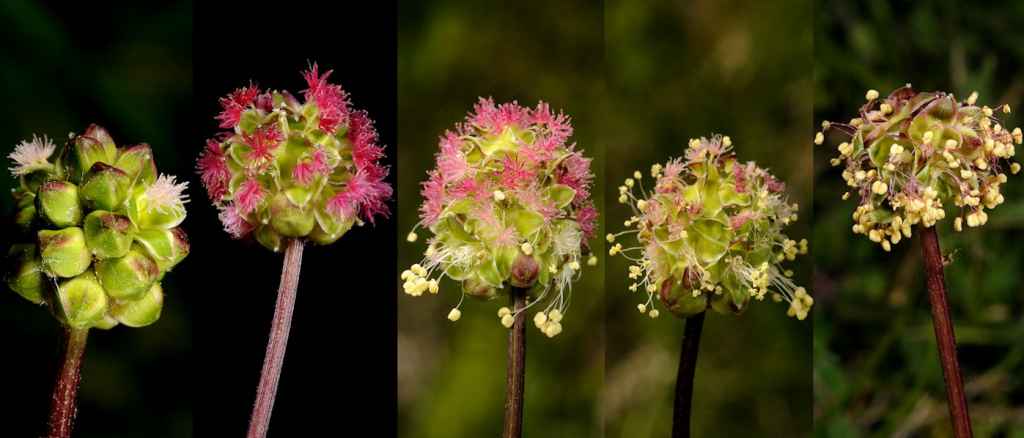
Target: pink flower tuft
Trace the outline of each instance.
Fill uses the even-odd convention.
[[[237,212],[241,214],[248,214],[254,211],[264,199],[267,194],[257,180],[250,178],[242,183],[238,190],[236,202],[237,208]]]
[[[207,146],[201,154],[197,164],[197,169],[201,177],[201,181],[205,187],[212,202],[219,202],[228,191],[228,184],[230,180],[230,172],[227,167],[226,160],[224,153],[219,142],[213,139],[207,140]]]
[[[445,184],[439,172],[434,171],[429,173],[428,179],[421,184],[421,195],[424,201],[420,207],[420,217],[424,224],[429,227],[437,223],[439,217],[443,210],[445,202]]]
[[[465,155],[461,150],[461,141],[456,133],[448,130],[440,140],[440,150],[436,157],[437,159],[437,167],[442,177],[445,182],[453,182],[461,179],[470,172],[470,167],[466,159]]]
[[[255,228],[240,215],[235,204],[230,203],[220,207],[220,211],[218,216],[221,221],[225,231],[235,239],[240,239],[244,237]]]
[[[746,193],[748,180],[750,170],[752,170],[753,163],[750,163],[746,166],[736,163],[733,168],[733,174],[735,190],[738,193]]]
[[[536,179],[536,172],[528,168],[511,156],[505,156],[503,160],[503,168],[500,174],[500,184],[503,189],[508,190],[515,190],[529,184]]]
[[[515,192],[520,202],[523,206],[536,212],[542,215],[545,219],[549,221],[557,217],[560,213],[560,211],[553,202],[546,200],[539,189],[535,184],[519,190]]]
[[[378,134],[373,125],[373,121],[370,119],[365,111],[354,111],[349,117],[349,127],[348,138],[352,141],[353,161],[358,169],[362,169],[375,162],[383,156],[383,148],[377,144],[378,138]]]
[[[572,136],[573,130],[571,123],[571,119],[562,112],[554,116],[551,112],[548,104],[544,102],[539,102],[533,113],[532,118],[533,123],[544,125],[550,133],[552,138],[557,140],[560,144]]]
[[[254,85],[250,84],[249,86],[237,89],[228,95],[220,99],[220,103],[222,107],[222,112],[215,118],[221,122],[219,128],[233,128],[238,125],[241,115],[254,101],[259,93],[259,89]]]
[[[292,175],[295,180],[301,185],[309,185],[316,176],[327,176],[332,169],[327,165],[325,152],[319,146],[313,152],[309,158],[300,162],[293,168]]]
[[[785,183],[777,179],[771,175],[766,175],[765,184],[769,191],[777,193],[781,192],[785,190]]]
[[[481,97],[478,102],[474,107],[474,111],[467,119],[469,123],[490,134],[497,134],[503,131],[507,127],[524,127],[528,125],[531,119],[530,110],[521,106],[516,101],[495,106],[493,99]]]
[[[278,147],[282,140],[282,133],[273,125],[257,128],[252,135],[243,135],[243,140],[247,143],[251,150],[248,157],[253,167],[261,169],[270,163],[274,158],[273,151]]]
[[[576,214],[576,218],[579,225],[580,229],[584,236],[584,240],[588,240],[594,237],[596,232],[597,220],[598,215],[596,210],[592,203],[588,202],[587,204],[579,209]]]
[[[738,230],[744,225],[751,220],[754,219],[754,213],[749,210],[744,210],[739,213],[735,215],[730,217],[730,227],[734,230]]]
[[[392,196],[392,187],[383,180],[387,175],[387,169],[373,166],[357,172],[347,183],[345,189],[338,193],[329,200],[326,207],[327,211],[340,218],[352,217],[358,214],[365,220],[374,223],[375,217],[380,216],[387,217],[389,213],[386,202]]]
[[[575,205],[580,205],[580,203],[589,198],[592,182],[594,175],[590,173],[590,169],[591,159],[582,157],[584,156],[578,152],[572,152],[562,163],[562,167],[558,173],[557,178],[558,182],[572,188],[577,193],[573,201]]]
[[[315,63],[311,69],[303,73],[308,88],[304,93],[306,101],[315,103],[319,110],[319,128],[326,132],[333,133],[339,125],[348,121],[349,113],[347,95],[339,85],[331,84],[326,81],[333,71],[329,70],[321,76],[318,71],[318,67]]]

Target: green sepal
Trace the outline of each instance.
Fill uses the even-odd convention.
[[[556,207],[560,209],[568,206],[573,200],[576,195],[575,190],[566,185],[556,184],[549,187],[545,190],[545,197],[554,202]]]
[[[117,321],[126,326],[135,328],[142,327],[152,324],[160,318],[162,310],[163,300],[163,293],[161,285],[158,281],[152,285],[146,292],[136,299],[130,300],[119,300],[114,302],[111,307],[110,312],[111,316]]]
[[[87,135],[79,135],[72,140],[73,144],[69,154],[65,157],[70,180],[78,183],[96,162],[101,162],[109,165],[115,163],[117,156],[117,149],[113,142],[109,140],[109,135],[101,128],[92,125],[88,131],[93,131],[94,134],[101,132],[100,138]],[[93,130],[94,127],[100,131]]]
[[[123,257],[100,260],[96,262],[95,270],[98,278],[103,287],[112,298],[119,299],[133,299],[148,289],[158,278],[160,271],[155,261],[147,255],[145,249],[138,245],[133,245],[127,254]]]
[[[9,249],[7,265],[10,269],[6,276],[6,281],[10,289],[33,303],[40,304],[44,303],[44,294],[47,283],[42,270],[41,261],[37,253],[36,245],[30,244],[15,244]]]
[[[74,277],[86,271],[91,263],[92,258],[86,243],[83,230],[77,227],[70,227],[58,230],[41,230],[37,232],[37,237],[43,269],[52,276],[67,278]]]
[[[254,231],[254,235],[256,239],[262,246],[275,252],[279,252],[281,249],[283,241],[283,237],[278,233],[270,225],[264,225],[257,227]]]
[[[131,182],[131,178],[124,172],[117,168],[98,161],[86,174],[80,191],[83,203],[90,209],[115,211],[126,199]]]
[[[132,241],[132,223],[128,217],[108,211],[96,210],[86,216],[83,225],[83,229],[87,245],[93,255],[100,259],[122,257],[129,251]]]
[[[145,143],[140,144],[121,149],[114,166],[121,170],[128,175],[132,182],[137,186],[147,187],[155,182],[157,175],[157,171],[152,151],[149,145]]]
[[[462,281],[462,289],[465,294],[471,297],[483,300],[488,300],[492,299],[496,296],[497,292],[495,288],[489,285],[477,277],[471,277]]]
[[[533,235],[544,223],[544,217],[539,213],[526,209],[520,208],[512,211],[512,222],[520,236],[527,238]]]
[[[303,237],[309,234],[312,230],[316,222],[314,215],[307,210],[293,203],[285,193],[278,193],[272,200],[270,206],[270,225],[281,235],[287,237]]]
[[[86,272],[73,278],[59,283],[57,291],[57,303],[62,320],[69,326],[75,328],[89,328],[104,317],[108,306],[108,300],[103,288],[91,272]]]
[[[42,218],[56,227],[64,227],[76,225],[81,221],[83,213],[79,198],[78,187],[73,183],[62,181],[49,181],[40,186],[36,199],[36,208]]]

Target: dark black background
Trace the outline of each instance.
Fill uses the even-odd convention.
[[[371,226],[357,227],[329,247],[306,247],[292,329],[270,428],[270,436],[286,437],[315,432],[317,436],[351,436],[353,427],[374,429],[373,436],[392,436],[395,412],[395,227],[391,218]],[[216,133],[217,98],[251,80],[263,88],[287,89],[296,94],[305,87],[299,72],[315,61],[323,70],[334,69],[331,81],[343,85],[357,108],[365,109],[375,121],[390,164],[394,163],[396,104],[395,10],[392,4],[373,2],[346,2],[335,8],[291,1],[271,6],[215,7],[209,2],[197,5],[195,16],[195,123],[207,137]],[[235,242],[220,230],[215,211],[197,192],[189,217],[193,217],[194,254],[182,274],[194,280],[194,294],[203,296],[196,302],[195,345],[196,349],[195,428],[198,436],[242,436],[246,429],[261,368],[280,272],[281,257],[252,242]],[[202,144],[197,137],[194,152]]]
[[[91,121],[105,125],[120,144],[150,142],[160,171],[190,181],[187,229],[193,252],[167,276],[164,316],[155,325],[140,329],[119,328],[91,333],[85,359],[75,437],[244,437],[261,369],[283,258],[254,243],[232,240],[223,230],[193,167],[205,139],[217,133],[218,97],[252,81],[264,88],[287,89],[298,95],[306,86],[300,73],[314,61],[348,92],[356,108],[365,109],[376,123],[389,165],[394,165],[396,108],[395,6],[391,4],[346,4],[332,7],[295,2],[267,5],[158,2],[144,6],[84,4],[71,6],[14,1],[0,7],[0,151],[5,157],[19,141],[36,132],[60,139],[70,130],[81,132]],[[374,436],[394,436],[395,398],[395,227],[392,218],[354,229],[332,246],[306,248],[291,334],[270,428],[270,436],[350,436],[353,428],[371,427]],[[32,437],[43,432],[59,348],[60,330],[55,319],[5,289],[0,294],[0,437]],[[8,195],[2,195],[3,216],[14,211]],[[5,194],[14,180],[4,174],[2,187]]]

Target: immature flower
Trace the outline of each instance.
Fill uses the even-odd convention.
[[[73,329],[110,328],[119,324],[135,327],[151,324],[159,318],[164,294],[159,284],[164,275],[188,254],[189,246],[184,232],[177,226],[185,219],[186,183],[178,183],[173,176],[157,175],[150,148],[145,144],[118,148],[104,128],[91,124],[83,135],[72,135],[62,150],[54,155],[55,146],[45,137],[23,142],[9,156],[15,164],[11,172],[20,180],[13,193],[19,210],[16,217],[21,233],[16,244],[11,247],[6,281],[10,288],[32,302],[47,305],[58,319]]]
[[[634,213],[626,223],[629,230],[606,236],[611,243],[623,235],[634,233],[640,245],[625,249],[620,242],[612,246],[611,255],[621,254],[633,263],[627,274],[633,282],[628,289],[647,293],[646,302],[638,305],[638,310],[655,319],[658,315],[653,303],[655,296],[675,315],[686,317],[705,311],[709,306],[722,313],[741,313],[751,298],[762,300],[770,293],[775,301],[785,300],[789,303],[788,314],[802,320],[807,316],[814,301],[803,287],[798,287],[790,278],[793,272],[782,269],[782,263],[807,252],[807,240],[795,241],[783,234],[784,227],[797,220],[797,204],[788,204],[784,192],[785,185],[753,162],[742,163],[736,160],[729,137],[716,136],[691,140],[684,156],[652,167],[653,187],[645,188],[641,180],[628,178],[619,191]]]
[[[850,139],[839,146],[840,157],[832,160],[833,166],[845,162],[844,179],[861,200],[853,215],[853,230],[880,244],[887,251],[904,238],[910,238],[912,225],[930,227],[946,217],[946,207],[953,205],[959,208],[954,221],[954,229],[961,232],[963,223],[970,227],[983,226],[989,217],[984,209],[992,209],[1005,201],[999,187],[1007,180],[1006,169],[1015,174],[1021,165],[1010,160],[1015,154],[1015,145],[1022,142],[1020,127],[1010,130],[1001,125],[992,108],[975,106],[978,96],[976,92],[961,102],[945,92],[915,92],[909,84],[880,99],[876,91],[859,110],[858,117],[847,123],[825,122],[825,130],[837,130]],[[1003,113],[1009,113],[1009,107],[1005,105],[1000,108]]]
[[[569,303],[572,283],[579,275],[584,260],[591,266],[597,262],[589,253],[588,241],[595,234],[597,213],[590,198],[593,177],[589,159],[567,141],[572,133],[569,117],[561,113],[554,114],[543,101],[532,109],[520,106],[515,102],[497,105],[490,99],[481,98],[464,122],[441,136],[436,166],[422,185],[419,227],[425,227],[432,232],[423,261],[402,273],[405,292],[416,297],[426,291],[437,294],[439,278],[446,276],[462,283],[462,294],[489,300],[513,287],[525,289],[531,298],[528,308],[540,303],[546,303],[534,321],[542,332],[552,338],[561,331],[561,318]],[[507,328],[516,318],[510,309],[498,315]],[[418,237],[414,229],[408,240],[415,241]]]
[[[307,86],[301,102],[286,91],[262,91],[253,85],[238,89],[220,100],[223,110],[216,118],[226,130],[209,140],[197,162],[197,168],[211,200],[218,208],[225,231],[236,239],[252,234],[263,246],[279,252],[283,238],[304,238],[319,244],[332,244],[353,226],[388,214],[386,203],[392,194],[392,188],[385,180],[390,170],[378,162],[384,155],[372,122],[365,112],[353,110],[342,87],[326,82],[332,71],[321,75],[316,64],[303,74]]]

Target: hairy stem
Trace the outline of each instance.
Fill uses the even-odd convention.
[[[944,378],[950,414],[956,438],[969,438],[973,436],[961,374],[957,357],[955,335],[948,304],[943,271],[943,260],[935,227],[918,227],[922,243],[926,276],[926,283],[929,294],[933,324]]]
[[[78,389],[80,381],[80,370],[88,334],[88,329],[66,328],[62,360],[51,398],[50,414],[47,438],[70,438],[77,409],[76,402]]]
[[[252,414],[247,438],[264,438],[267,432],[283,363],[294,307],[304,245],[302,240],[292,238],[287,244],[273,320],[255,403]]]
[[[516,314],[514,323],[510,330],[509,339],[507,371],[507,383],[504,424],[503,438],[520,438],[522,434],[523,404],[524,398],[525,368],[526,341],[525,334],[525,312],[520,311],[526,306],[526,295],[525,290],[517,288],[511,288],[510,295],[510,302],[513,310]]]
[[[672,438],[690,438],[690,425],[694,379],[701,335],[706,312],[702,312],[686,318],[684,335],[682,341],[675,393]]]

